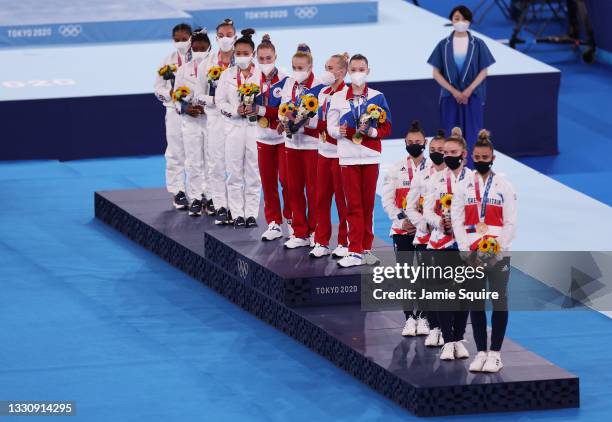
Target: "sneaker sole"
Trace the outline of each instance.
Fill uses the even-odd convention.
[[[267,238],[263,236],[261,238],[262,241],[271,241],[276,240],[283,237],[281,233],[279,236],[276,236],[271,238]]]
[[[319,255],[315,255],[311,253],[309,253],[309,257],[316,259],[318,259],[328,256],[330,256],[330,254],[326,254],[318,256]]]
[[[183,205],[173,204],[174,208],[178,210],[187,210],[188,208],[188,206],[187,205]]]
[[[203,214],[199,213],[189,212],[188,215],[191,216],[198,217],[202,215]]]

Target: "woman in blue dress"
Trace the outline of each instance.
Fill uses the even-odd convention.
[[[478,131],[484,127],[483,118],[486,95],[486,84],[487,70],[495,61],[484,41],[472,35],[468,30],[472,17],[472,12],[465,6],[461,5],[454,8],[449,16],[455,29],[450,35],[439,42],[427,62],[433,66],[433,77],[441,87],[440,106],[440,113],[442,125],[449,134],[453,127],[460,127],[465,135],[470,152],[478,136]]]

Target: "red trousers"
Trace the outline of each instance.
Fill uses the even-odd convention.
[[[378,164],[368,164],[364,165],[351,165],[341,166],[342,177],[348,212],[347,212],[349,247],[349,252],[362,253],[367,250],[371,250],[374,237],[373,230],[373,211],[375,203],[376,185],[378,177],[379,168]]]
[[[316,223],[315,212],[316,194],[317,164],[318,150],[301,150],[289,148],[285,148],[287,168],[287,179],[289,191],[289,198],[292,214],[292,226],[295,237],[302,238],[306,238],[315,231]]]
[[[338,158],[327,158],[318,154],[317,170],[316,203],[316,219],[315,242],[322,245],[329,246],[332,231],[331,220],[331,202],[334,195],[339,218],[338,241],[338,245],[347,245],[347,236],[346,203]]]
[[[258,158],[259,169],[264,199],[264,212],[267,223],[275,222],[280,225],[283,221],[283,216],[288,220],[292,218],[290,202],[288,195],[287,174],[287,168],[284,144],[272,145],[257,142]],[[283,203],[283,209],[281,215],[281,207],[278,189],[279,179],[281,184]]]

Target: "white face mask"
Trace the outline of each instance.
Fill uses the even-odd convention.
[[[303,71],[293,71],[293,78],[299,83],[301,83],[305,81],[308,77],[310,73],[311,72]]]
[[[209,52],[192,52],[192,58],[195,62],[199,64],[209,56]]]
[[[259,64],[259,67],[264,74],[267,75],[268,75],[273,71],[275,67],[275,63],[267,63],[265,64]]]
[[[217,38],[217,42],[219,47],[221,51],[226,52],[228,52],[232,50],[236,38],[235,37],[229,37]]]
[[[318,77],[322,84],[325,85],[332,85],[335,83],[336,79],[335,75],[329,71],[326,70],[321,74]]]
[[[352,83],[357,86],[361,86],[364,85],[367,79],[367,73],[363,72],[352,72],[354,73],[350,73],[350,78]]]
[[[466,21],[461,21],[453,23],[454,31],[462,33],[467,31],[470,25],[470,23]]]
[[[174,41],[173,43],[175,48],[182,54],[186,54],[190,47],[190,41],[184,41],[180,42]]]
[[[252,60],[252,56],[237,56],[239,57],[235,57],[235,62],[237,66],[244,70],[245,69],[247,69],[250,65]]]

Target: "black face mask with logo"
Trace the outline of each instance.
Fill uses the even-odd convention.
[[[424,145],[416,144],[409,144],[411,145],[406,145],[406,149],[409,154],[413,157],[415,158],[421,155],[424,149]]]
[[[478,173],[482,174],[486,174],[491,168],[493,164],[493,161],[474,161],[474,168]]]
[[[454,170],[458,169],[461,165],[463,158],[462,156],[444,156],[444,161],[449,169]]]
[[[429,156],[431,160],[435,165],[439,165],[443,163],[444,161],[444,154],[439,152],[431,152],[429,155]]]

